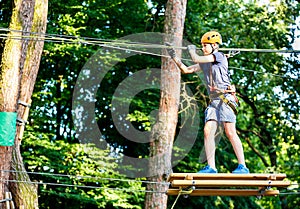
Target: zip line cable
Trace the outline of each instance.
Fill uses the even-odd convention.
[[[87,178],[90,179],[106,181],[113,181],[132,182],[143,183],[152,184],[169,185],[169,183],[167,182],[159,182],[147,181],[130,179],[126,179],[108,178],[97,177],[89,176],[80,176],[61,174],[50,173],[34,172],[21,171],[7,170],[0,170],[1,172],[18,173],[23,173],[39,175],[51,176],[60,177],[75,178],[79,180]],[[69,187],[74,187],[92,189],[116,190],[122,191],[133,192],[157,193],[166,193],[166,191],[156,191],[142,190],[138,190],[126,188],[117,188],[119,187],[113,188],[109,187],[93,186],[80,185],[70,184],[57,183],[47,182],[34,182],[30,181],[14,180],[6,180],[0,179],[0,181],[4,182],[23,183],[33,184],[42,185],[56,186]]]
[[[142,180],[128,179],[110,178],[105,177],[105,178],[102,177],[86,176],[73,175],[61,174],[50,173],[36,172],[19,171],[9,170],[0,170],[0,172],[17,173],[23,173],[35,175],[42,175],[49,176],[62,177],[75,178],[80,180],[81,179],[86,179],[86,178],[90,179],[108,181],[112,181],[131,182],[141,183],[152,184],[156,184],[165,185],[169,185],[169,183],[165,182],[157,182]]]
[[[80,37],[68,35],[47,34],[35,33],[29,33],[33,35],[18,35],[0,34],[0,37],[4,39],[8,39],[9,38],[18,40],[27,39],[38,39],[42,41],[51,42],[63,42],[75,44],[81,44],[100,45],[104,45],[106,44],[118,46],[136,47],[155,48],[153,49],[162,48],[167,48],[167,46],[163,45],[156,44],[150,43],[130,42],[125,40],[116,40],[104,39],[85,37]],[[21,33],[24,31],[17,30],[13,30],[5,28],[0,28],[0,31],[12,32],[17,33]],[[183,49],[187,47],[181,47]]]
[[[124,40],[125,41],[105,39],[85,37],[80,37],[68,35],[49,34],[45,33],[44,34],[40,33],[29,32],[25,32],[21,30],[14,30],[6,28],[0,28],[0,31],[19,33],[28,33],[32,35],[14,35],[12,36],[8,34],[0,34],[0,38],[5,39],[11,38],[14,39],[29,39],[38,38],[42,41],[61,42],[65,42],[81,44],[91,44],[95,45],[108,44],[121,46],[132,47],[136,47],[143,48],[141,47],[159,49],[169,48],[171,47],[161,44],[146,43],[136,42],[131,42]],[[265,49],[258,49],[252,48],[254,49],[240,48],[221,48],[218,50],[225,51],[238,51],[245,52],[278,53],[300,53],[300,50],[295,49],[291,50],[287,50]],[[173,48],[186,50],[188,47],[178,47],[174,46]]]
[[[113,190],[131,192],[156,193],[166,193],[166,191],[155,191],[145,190],[141,190],[126,188],[120,188],[116,187],[114,188],[110,187],[92,186],[82,185],[68,184],[58,183],[40,182],[25,181],[19,180],[8,180],[0,179],[0,182],[4,182],[19,183],[23,183],[39,185],[57,186],[66,187],[73,187],[87,189],[96,189],[109,190]]]
[[[41,41],[49,42],[54,43],[60,43],[81,44],[98,46],[103,47],[131,52],[134,52],[140,54],[145,54],[149,55],[162,57],[169,58],[169,56],[161,54],[151,52],[147,51],[142,51],[141,48],[148,49],[166,49],[170,48],[186,50],[188,47],[181,47],[169,46],[157,44],[149,43],[133,42],[116,40],[104,39],[85,37],[80,37],[68,35],[46,34],[30,32],[31,35],[13,35],[0,33],[0,39],[11,39],[20,40],[29,39],[27,40],[33,39],[37,39]],[[262,49],[256,49],[234,48],[220,48],[220,51],[230,51],[228,52],[236,51],[262,53],[300,53],[300,50],[284,50]],[[283,78],[287,78],[298,79],[290,76],[274,74],[266,72],[261,72],[253,70],[246,69],[234,67],[229,66],[229,69],[236,69],[244,71],[260,73],[261,74],[268,74],[279,77]],[[0,26],[0,31],[10,32],[17,33],[22,33],[25,31],[18,30],[14,30],[6,28],[1,28]],[[182,58],[183,61],[193,61],[190,59]],[[131,49],[130,47],[141,49],[139,50]]]

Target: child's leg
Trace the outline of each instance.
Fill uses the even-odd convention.
[[[224,122],[224,127],[226,135],[230,141],[232,145],[239,164],[245,165],[244,153],[242,144],[240,139],[238,135],[237,134],[236,130],[235,123]]]
[[[207,160],[208,165],[214,169],[216,169],[215,162],[215,151],[216,147],[215,140],[215,136],[218,124],[217,121],[212,120],[205,122],[204,131],[204,143]]]

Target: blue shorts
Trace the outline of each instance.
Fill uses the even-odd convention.
[[[214,99],[213,99],[205,111],[205,122],[209,121],[210,120],[214,120],[218,122],[228,122],[235,123],[236,121],[236,116],[234,112],[230,106],[225,103],[218,97]],[[236,107],[237,109],[237,105],[234,98],[231,94],[225,94],[225,97],[233,103]]]

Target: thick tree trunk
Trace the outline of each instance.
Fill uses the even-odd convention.
[[[2,61],[2,65],[0,81],[0,87],[1,91],[0,100],[0,112],[17,112],[17,104],[18,94],[20,82],[20,71],[21,47],[22,45],[21,40],[8,39],[5,44]],[[13,146],[0,146],[0,175],[1,180],[0,185],[0,200],[5,199],[5,193],[9,191],[8,187],[8,183],[9,177],[10,172],[6,172],[11,170],[12,152]],[[10,34],[12,36],[18,36],[20,33],[12,31]],[[16,9],[14,13],[21,7],[19,2],[15,2],[19,4],[19,5],[16,5]],[[0,209],[5,208],[5,204],[0,204]],[[15,21],[17,14],[13,15],[13,21]]]
[[[149,177],[147,180],[164,183],[167,177],[172,171],[172,165],[171,161],[173,142],[175,136],[175,132],[178,119],[178,113],[180,94],[180,72],[171,59],[167,58],[162,58],[161,89],[161,93],[160,104],[157,122],[153,127],[151,135],[149,170],[157,175]],[[166,40],[176,46],[181,46],[186,10],[186,0],[169,0],[167,4],[165,15],[165,28]],[[166,184],[147,184],[147,190],[155,192],[151,193],[147,193],[145,200],[145,209],[162,209],[167,208],[167,196],[163,192],[167,191],[168,185]],[[180,55],[180,51],[176,53]]]
[[[7,112],[17,112],[18,118],[22,119],[26,119],[28,114],[28,108],[25,104],[30,102],[39,66],[44,43],[43,39],[41,35],[45,33],[48,8],[48,0],[15,0],[15,7],[13,11],[9,35],[12,37],[6,41],[2,61],[1,78],[0,89],[1,87],[0,104],[0,111]],[[0,169],[12,172],[1,172],[1,178],[3,179],[0,183],[0,198],[4,200],[3,196],[6,191],[11,191],[13,194],[13,200],[17,208],[24,208],[29,209],[38,208],[37,199],[37,190],[34,184],[30,184],[30,179],[26,173],[20,151],[20,145],[24,129],[24,125],[20,124],[16,130],[15,145],[11,147],[6,147],[0,146],[0,158],[6,158],[0,161]],[[0,208],[5,208],[3,203]],[[29,182],[29,183],[20,183],[22,182]]]

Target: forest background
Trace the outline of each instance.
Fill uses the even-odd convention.
[[[45,42],[40,68],[32,100],[30,115],[22,145],[22,156],[32,181],[38,182],[39,208],[143,208],[145,193],[150,192],[145,190],[146,184],[151,183],[141,177],[132,179],[122,173],[122,157],[127,156],[135,158],[147,158],[149,144],[132,142],[120,134],[113,120],[110,108],[115,90],[123,80],[143,69],[160,68],[161,58],[157,56],[140,54],[126,59],[120,59],[113,54],[104,58],[118,62],[105,76],[99,87],[95,108],[97,125],[109,147],[105,149],[81,143],[76,134],[72,117],[72,107],[73,93],[78,76],[86,63],[101,47],[95,44],[71,43],[60,38],[67,40],[81,38],[99,43],[116,40],[128,35],[150,32],[162,33],[166,1],[122,0],[112,0],[108,1],[92,0],[82,1],[72,0],[65,2],[53,0],[49,2],[47,33],[55,38]],[[254,197],[195,197],[187,199],[180,199],[176,206],[182,208],[225,208],[299,208],[299,176],[300,172],[299,155],[299,105],[300,101],[299,92],[300,88],[299,53],[268,53],[247,51],[240,53],[229,60],[231,77],[237,88],[240,104],[237,127],[245,149],[246,162],[252,173],[264,173],[269,172],[286,173],[293,185],[277,197],[265,197],[261,199]],[[188,0],[184,39],[200,47],[200,39],[203,33],[212,29],[217,30],[222,34],[225,48],[272,49],[285,49],[292,50],[299,27],[299,15],[300,7],[298,1],[241,1],[237,0],[221,1],[205,1]],[[203,164],[199,163],[199,158],[203,145],[203,113],[208,101],[201,75],[182,75],[182,83],[189,86],[197,102],[200,122],[195,143],[187,155],[173,168],[173,172],[196,172]],[[146,132],[151,130],[154,119],[152,113],[159,107],[159,89],[144,89],[131,100],[129,114],[121,116],[120,123],[130,121],[138,130]],[[220,172],[230,172],[236,165],[236,160],[230,143],[223,137],[218,147],[216,159]],[[0,0],[0,26],[3,31],[8,28],[13,6],[13,2]],[[183,121],[178,124],[178,133],[185,125]],[[5,39],[1,39],[0,52],[2,54]],[[172,196],[169,200],[169,208],[174,200]],[[175,153],[181,154],[178,147]]]

